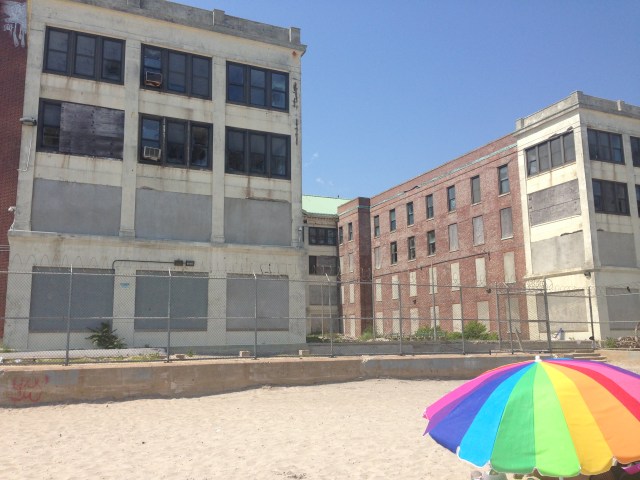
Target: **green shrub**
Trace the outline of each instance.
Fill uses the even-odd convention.
[[[88,328],[93,333],[89,336],[85,338],[89,339],[96,346],[103,349],[119,349],[126,348],[126,343],[115,334],[116,330],[111,330],[111,325],[107,322],[102,322],[99,328],[95,329]]]
[[[608,349],[616,348],[618,347],[616,338],[608,337],[604,340],[603,344],[604,348],[610,348]]]
[[[491,332],[487,332],[486,326],[478,321],[472,321],[465,323],[463,330],[465,340],[497,340],[498,338],[497,333]]]
[[[358,339],[360,341],[367,341],[372,340],[375,338],[373,332],[371,328],[367,328],[369,329],[364,330],[362,334]]]

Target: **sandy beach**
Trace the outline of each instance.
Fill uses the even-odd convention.
[[[0,479],[188,479],[193,480],[216,479],[468,479],[471,468],[427,437],[422,437],[426,422],[421,416],[425,406],[462,383],[458,381],[413,381],[386,379],[316,386],[264,388],[191,399],[144,399],[115,403],[76,404],[0,410],[0,421],[3,443],[0,456]]]

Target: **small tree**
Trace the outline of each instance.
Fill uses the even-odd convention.
[[[119,349],[126,348],[126,343],[115,334],[116,330],[111,330],[111,325],[107,322],[101,322],[100,327],[96,329],[88,328],[93,333],[89,336],[85,338],[89,339],[97,347],[105,349]]]

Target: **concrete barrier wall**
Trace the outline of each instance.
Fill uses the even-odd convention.
[[[313,358],[243,359],[165,363],[55,366],[6,366],[0,369],[0,407],[32,406],[57,403],[122,400],[146,397],[175,397],[202,396],[268,385],[307,385],[350,381],[374,378],[431,379],[469,379],[497,366],[533,358],[529,356],[508,356],[357,357]]]

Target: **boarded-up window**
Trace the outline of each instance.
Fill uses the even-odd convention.
[[[450,264],[451,272],[451,284],[452,290],[458,290],[460,286],[461,282],[460,277],[460,266],[458,262],[457,262]]]
[[[139,271],[136,280],[135,319],[134,323],[136,331],[151,330],[159,330],[163,331],[167,329],[167,316],[171,319],[170,330],[195,331],[207,331],[208,293],[208,277],[207,273],[185,272],[172,272],[170,277],[168,272],[158,271]]]
[[[62,102],[61,107],[60,122],[59,153],[119,159],[123,159],[124,125],[124,111],[79,104]]]
[[[381,279],[376,279],[375,282],[375,299],[377,302],[382,301],[382,288]]]
[[[504,277],[504,283],[516,283],[515,261],[514,256],[514,252],[508,252],[503,255]]]
[[[329,305],[333,306],[337,305],[338,297],[338,292],[335,284],[322,284],[318,285],[309,285],[309,305]]]
[[[85,269],[73,269],[73,276],[70,268],[34,267],[32,280],[29,328],[30,332],[67,332],[67,317],[70,316],[70,330],[76,332],[88,332],[88,328],[98,328],[103,321],[111,324],[113,313],[113,288],[114,282],[112,270]]]
[[[261,275],[256,278],[252,275],[232,274],[227,279],[227,331],[253,331],[256,325],[256,315],[257,317],[257,329],[263,331],[287,331],[289,327],[289,282],[287,276],[273,276]]]
[[[391,278],[392,294],[392,299],[398,299],[399,297],[399,280],[397,275],[393,275]]]
[[[500,210],[501,234],[501,238],[504,239],[513,237],[512,209],[509,207]]]
[[[412,297],[417,296],[417,284],[416,282],[417,278],[416,271],[413,271],[409,273],[410,288],[409,295]]]
[[[486,286],[486,266],[484,257],[480,257],[475,259],[476,277],[476,286],[481,287]]]
[[[610,330],[625,330],[629,331],[633,330],[639,320],[638,313],[640,310],[640,291],[636,288],[611,288],[606,288],[607,302],[607,309],[609,318]]]
[[[479,216],[472,219],[473,229],[473,244],[476,245],[484,244],[485,240],[484,239],[484,230],[483,217]]]

